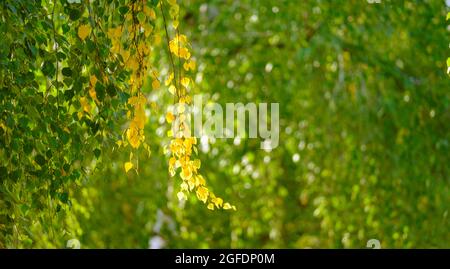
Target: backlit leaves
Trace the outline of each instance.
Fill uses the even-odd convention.
[[[178,103],[175,104],[176,117],[171,111],[166,114],[166,121],[170,124],[176,120],[179,128],[175,134],[172,129],[168,131],[167,136],[172,138],[169,147],[171,154],[169,161],[169,175],[174,176],[178,173],[182,181],[180,185],[180,190],[177,195],[180,201],[185,200],[188,193],[195,191],[197,199],[206,204],[208,209],[223,208],[223,199],[215,196],[206,186],[206,181],[199,171],[201,164],[200,160],[193,157],[197,154],[197,139],[189,135],[188,125],[186,122],[186,104],[191,103],[191,98],[189,94],[190,86],[193,82],[187,73],[182,77],[182,71],[191,71],[195,70],[195,61],[190,60],[191,54],[188,48],[188,41],[186,36],[178,33],[169,43],[169,51],[175,56],[179,57],[180,62],[183,61],[183,69],[177,70],[179,82],[177,89],[177,82],[175,78],[175,72],[170,72],[165,82],[169,92],[177,97]],[[179,8],[175,1],[169,1],[170,7],[170,15],[173,21],[173,28],[178,28],[178,16]],[[237,210],[227,202],[227,209],[232,209]],[[172,69],[177,69],[173,65]],[[168,36],[165,37],[169,40]]]
[[[103,162],[109,159],[113,149],[126,149],[135,154],[126,161],[120,161],[120,171],[127,173],[132,169],[138,170],[138,157],[143,152],[150,154],[150,147],[145,137],[157,135],[145,133],[149,112],[156,114],[159,104],[155,101],[149,102],[150,88],[157,90],[164,84],[171,90],[162,93],[170,99],[174,98],[178,91],[187,91],[194,83],[190,76],[174,76],[181,72],[193,71],[196,67],[193,60],[185,61],[191,54],[186,35],[179,35],[168,48],[166,42],[161,42],[162,24],[159,1],[68,1],[38,2],[18,0],[8,2],[1,15],[8,23],[0,26],[4,35],[0,47],[1,64],[0,79],[0,104],[2,113],[0,117],[0,156],[2,163],[0,167],[2,181],[5,188],[11,189],[11,194],[0,193],[10,206],[14,200],[31,207],[23,211],[43,212],[43,223],[50,223],[49,204],[60,213],[70,209],[73,190],[84,190],[79,186],[105,167]],[[195,158],[188,161],[176,158],[169,161],[180,177],[183,199],[187,199],[187,192],[196,192],[199,187],[206,187],[206,183],[199,173],[200,161]],[[165,59],[157,53],[162,48],[183,58],[177,70],[170,68],[167,81],[161,80],[157,69],[165,70],[169,66],[154,67],[153,62],[164,63]],[[176,1],[165,1],[163,8],[169,18],[170,32],[179,26],[179,7]],[[23,227],[29,227],[29,219],[24,215],[17,214],[13,205],[5,209],[8,219],[15,212],[17,233],[27,234]],[[181,146],[194,152],[198,150],[186,139]],[[175,121],[177,116],[168,114],[165,119],[170,122]],[[183,93],[182,100],[188,104],[191,98]],[[12,222],[7,222],[4,229],[12,230]],[[47,197],[44,202],[34,197]],[[62,238],[51,238],[57,243]],[[181,106],[176,112],[185,112]],[[24,195],[19,199],[13,196]],[[3,223],[0,228],[3,233]]]
[[[129,170],[133,168],[133,163],[129,162],[126,162],[124,165],[125,171],[127,174]]]

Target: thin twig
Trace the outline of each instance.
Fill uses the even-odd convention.
[[[160,5],[160,7],[163,18],[165,32],[166,34],[166,38],[168,50],[170,60],[174,76],[175,82],[177,81],[176,78],[175,66],[174,62],[170,49],[170,42],[169,35],[168,33],[166,20],[163,8],[163,3],[161,0]],[[179,90],[177,87],[176,92],[176,94],[179,99],[180,97]]]

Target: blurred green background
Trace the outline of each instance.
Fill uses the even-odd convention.
[[[169,177],[162,145],[169,143],[165,135],[168,126],[163,120],[165,108],[171,101],[166,91],[149,92],[149,98],[158,104],[159,109],[152,110],[146,128],[147,140],[153,150],[151,156],[139,155],[139,173],[124,173],[122,163],[128,159],[128,152],[104,148],[105,155],[94,172],[81,180],[73,193],[71,209],[55,215],[49,229],[38,221],[29,226],[29,243],[5,243],[4,247],[65,247],[67,239],[78,238],[82,248],[337,248],[365,248],[369,239],[379,239],[382,248],[449,248],[450,162],[450,80],[446,73],[446,60],[449,55],[448,23],[445,19],[449,9],[444,0],[403,1],[397,0],[371,4],[364,0],[343,1],[193,1],[181,2],[180,30],[190,39],[199,70],[195,78],[198,86],[193,94],[204,93],[210,100],[220,103],[280,103],[280,145],[269,152],[260,149],[260,139],[210,139],[208,144],[200,147],[201,170],[213,191],[237,206],[237,211],[210,211],[192,195],[185,204],[179,204],[176,194],[180,179]],[[162,66],[167,66],[167,56],[162,49],[155,58]],[[51,229],[64,232],[51,233]]]

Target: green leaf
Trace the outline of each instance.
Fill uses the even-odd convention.
[[[55,68],[53,62],[49,61],[45,61],[41,69],[44,75],[48,77],[52,77],[53,76],[55,72]]]
[[[105,87],[102,83],[98,82],[97,81],[95,88],[96,93],[97,97],[100,102],[103,101],[103,100],[105,96]]]
[[[126,6],[123,6],[119,8],[119,11],[121,15],[125,15],[128,11],[130,9]]]
[[[69,12],[69,18],[73,21],[78,20],[80,18],[81,14],[81,12],[77,9],[71,9]]]
[[[46,30],[52,30],[53,28],[53,26],[50,20],[46,19],[44,20],[43,21],[42,19],[41,24],[45,31]]]
[[[36,155],[34,161],[35,159],[35,161],[38,165],[42,166],[44,165],[46,161],[44,157],[45,156],[43,156],[39,154],[40,155]]]
[[[64,93],[65,100],[67,101],[71,100],[74,96],[74,91],[72,90],[66,90]]]
[[[8,173],[7,168],[3,166],[0,166],[0,179],[3,179],[7,177]]]
[[[145,15],[143,12],[139,12],[137,15],[137,18],[140,23],[144,23],[145,21],[146,16]]]
[[[67,192],[63,192],[65,193],[60,194],[59,198],[61,202],[62,202],[66,204],[68,201],[68,197],[69,197]]]
[[[108,84],[107,88],[106,89],[107,92],[109,96],[114,97],[117,93],[117,91],[113,84]]]
[[[59,61],[64,60],[66,59],[66,55],[62,52],[58,52],[57,55],[58,60],[61,60]]]
[[[33,149],[32,145],[28,143],[24,145],[23,150],[24,148],[24,153],[28,155],[29,153],[30,155]]]
[[[70,77],[72,76],[72,70],[68,67],[64,67],[62,70],[62,74],[65,76]]]
[[[91,40],[90,39],[86,39],[86,45],[89,51],[95,51],[96,49],[96,47],[95,43]]]
[[[70,31],[70,26],[68,24],[64,24],[61,26],[63,30],[63,34],[65,34]]]
[[[32,42],[27,42],[27,44],[28,48],[32,55],[32,56],[36,56],[37,52],[37,48],[32,44],[30,43]]]
[[[100,157],[101,151],[100,149],[94,149],[94,154],[97,159]]]
[[[60,138],[63,144],[67,144],[68,143],[70,139],[69,134],[63,131],[64,132],[61,132]]]

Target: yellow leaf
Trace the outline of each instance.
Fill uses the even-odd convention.
[[[140,144],[140,139],[139,130],[137,127],[135,122],[133,121],[132,121],[126,133],[127,137],[128,140],[133,148],[138,148]]]
[[[146,24],[142,27],[144,27],[144,33],[145,37],[149,37],[153,30],[153,26],[149,24]]]
[[[187,60],[188,59],[189,59],[191,55],[188,49],[186,48],[180,48],[177,50],[177,54],[179,50],[179,56]]]
[[[171,112],[167,112],[166,116],[166,120],[169,124],[172,123],[175,118],[175,117]]]
[[[198,175],[196,178],[196,186],[204,185],[206,184],[205,180],[202,175]]]
[[[223,201],[221,198],[217,197],[217,198],[212,199],[212,201],[217,208],[218,208],[222,207]]]
[[[189,70],[189,64],[190,63],[186,62],[183,64],[183,68],[187,71]]]
[[[91,107],[86,97],[81,97],[80,100],[79,100],[84,112],[90,113]]]
[[[124,165],[126,173],[127,172],[133,167],[133,164],[130,162],[126,162]]]
[[[169,166],[171,167],[175,167],[176,161],[177,161],[175,157],[171,157],[169,160]]]
[[[84,25],[80,25],[78,29],[78,35],[80,39],[84,41],[86,37],[90,34],[91,30],[90,26],[86,24]]]
[[[126,63],[127,64],[125,64],[127,68],[132,69],[130,70],[135,71],[139,69],[139,60],[134,57],[130,57]]]
[[[201,165],[201,161],[199,159],[195,159],[193,162],[193,164],[194,168],[199,169]]]
[[[135,115],[133,120],[136,124],[136,125],[139,129],[143,129],[146,121],[146,117],[144,109],[141,106],[141,109],[137,109],[135,112]]]
[[[147,100],[145,96],[141,94],[140,94],[138,99],[138,103],[140,106],[144,106],[147,102]]]
[[[183,167],[181,172],[180,173],[180,177],[184,180],[188,180],[192,177],[193,173],[192,175],[192,170],[188,167]]]
[[[179,5],[175,4],[171,6],[169,10],[169,13],[172,18],[175,19],[178,17],[179,13]]]
[[[116,27],[118,28],[112,28],[108,29],[108,31],[107,33],[111,40],[112,38],[113,40],[113,42],[117,42],[117,40],[121,37],[122,33],[121,27]]]
[[[91,86],[95,87],[94,86],[96,85],[97,79],[95,75],[91,75],[90,78],[90,82]]]
[[[168,89],[169,92],[173,95],[175,95],[176,91],[176,87],[173,85],[171,85]]]
[[[92,99],[97,102],[99,102],[97,98],[95,89],[94,88],[90,88],[89,90],[89,94]]]
[[[188,77],[183,77],[181,80],[181,84],[186,88],[189,86],[190,80]]]
[[[187,36],[182,34],[181,35],[177,35],[175,38],[176,40],[182,43],[186,43],[187,41]]]
[[[190,191],[192,191],[195,186],[195,179],[196,178],[192,177],[188,180],[189,190]]]
[[[123,61],[128,61],[128,60],[130,57],[130,51],[128,50],[121,50],[120,54],[122,57]]]
[[[153,80],[152,84],[152,88],[155,90],[159,88],[160,86],[160,82],[157,80]]]
[[[149,48],[147,44],[145,43],[140,43],[138,46],[138,52],[142,52],[146,55],[149,54],[150,50],[149,52]]]
[[[128,104],[133,105],[133,106],[137,104],[138,102],[138,98],[137,96],[133,96],[128,99]]]
[[[202,202],[206,203],[209,193],[208,189],[204,187],[201,186],[197,188],[196,194],[199,200],[204,201]]]
[[[195,60],[191,60],[189,63],[189,67],[191,70],[195,70],[196,66],[196,61]]]
[[[156,18],[156,15],[154,10],[146,6],[144,8],[144,13],[153,20],[157,19]]]
[[[196,64],[195,60],[190,60],[188,63],[187,61],[183,64],[183,68],[187,71],[191,70],[195,70],[196,66]]]
[[[169,75],[169,76],[165,82],[165,86],[171,85],[170,84],[172,81],[174,77],[174,73],[172,71]]]

